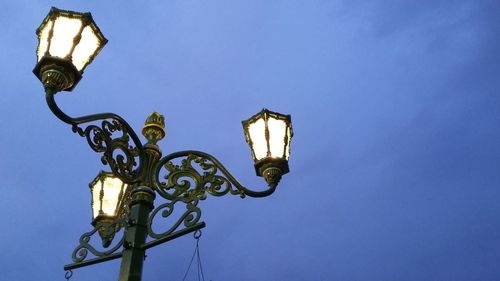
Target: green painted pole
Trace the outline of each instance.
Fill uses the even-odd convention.
[[[145,250],[143,247],[146,241],[147,235],[147,222],[149,214],[152,208],[152,203],[154,199],[154,192],[149,187],[137,186],[132,192],[132,204],[130,207],[129,221],[125,230],[125,239],[121,265],[120,270],[119,281],[141,281],[143,266],[145,255]]]
[[[149,215],[154,206],[155,193],[152,187],[154,174],[154,170],[161,156],[161,151],[156,142],[160,140],[165,136],[164,121],[164,117],[158,113],[153,112],[147,119],[143,128],[142,132],[148,141],[144,146],[144,152],[141,164],[141,177],[140,184],[133,187],[131,194],[132,200],[131,200],[129,217],[127,225],[125,229],[125,237],[124,248],[120,270],[119,281],[140,281],[142,277],[142,272],[145,255],[145,250],[144,246],[148,235],[147,223]]]

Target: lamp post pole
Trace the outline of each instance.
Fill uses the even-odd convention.
[[[242,122],[246,140],[250,147],[256,174],[264,178],[267,184],[266,189],[256,190],[245,187],[213,156],[204,152],[192,150],[174,152],[162,157],[162,153],[157,143],[165,137],[164,117],[156,112],[150,113],[141,132],[147,141],[144,145],[131,127],[121,116],[111,113],[94,114],[80,117],[71,117],[61,110],[55,100],[55,95],[62,91],[72,91],[82,77],[83,71],[101,50],[107,42],[89,13],[80,13],[52,8],[37,30],[39,42],[37,50],[37,63],[33,71],[45,88],[47,105],[57,118],[72,126],[73,132],[86,139],[91,149],[101,155],[101,162],[110,168],[110,172],[101,171],[89,185],[92,197],[93,229],[83,234],[72,254],[73,263],[65,266],[66,271],[115,259],[122,258],[119,277],[119,281],[141,281],[145,250],[205,227],[205,222],[200,222],[201,211],[197,204],[209,195],[220,197],[228,194],[243,197],[263,197],[271,195],[275,190],[282,176],[289,172],[288,161],[292,136],[291,117],[264,109],[247,120]],[[158,230],[154,225],[163,218],[168,218],[180,207],[180,216],[164,229]],[[103,250],[95,245],[93,238],[96,233],[101,237]],[[124,234],[118,239],[113,239],[122,229]]]
[[[132,190],[132,204],[130,207],[129,225],[125,229],[125,241],[119,276],[119,281],[140,281],[142,274],[143,264],[145,257],[145,250],[141,246],[146,243],[147,233],[147,220],[151,211],[154,194],[149,187],[142,186],[138,186]]]
[[[144,147],[145,167],[143,170],[142,181],[139,185],[134,186],[131,193],[130,213],[129,220],[125,229],[125,238],[124,247],[119,276],[119,281],[141,281],[143,264],[145,257],[145,250],[142,246],[146,243],[146,239],[148,235],[147,224],[149,214],[154,206],[155,193],[152,188],[154,175],[151,174],[162,154],[157,142],[162,139],[165,133],[163,124],[156,119],[150,117],[142,131],[148,142]]]

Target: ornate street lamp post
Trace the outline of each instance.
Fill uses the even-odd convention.
[[[155,111],[148,117],[141,132],[147,141],[143,145],[137,135],[123,118],[113,113],[97,114],[74,118],[64,113],[55,102],[55,93],[73,90],[82,77],[83,71],[105,45],[107,41],[94,22],[90,13],[80,13],[52,8],[38,29],[37,63],[34,72],[45,88],[47,104],[56,117],[72,126],[73,131],[86,139],[93,151],[102,154],[102,163],[109,166],[111,172],[101,172],[90,184],[92,203],[92,223],[94,229],[82,235],[72,255],[73,263],[64,267],[68,270],[122,257],[119,280],[141,281],[145,250],[204,227],[206,223],[200,222],[201,212],[197,202],[206,199],[207,195],[220,196],[228,194],[255,197],[264,197],[273,193],[282,175],[289,171],[288,160],[290,153],[290,142],[293,135],[290,116],[264,110],[243,122],[246,140],[250,146],[257,175],[264,178],[269,187],[261,191],[254,191],[240,184],[217,159],[206,153],[198,151],[185,151],[175,152],[163,157],[157,142],[165,137],[164,117]],[[183,207],[180,217],[163,230],[158,230],[156,222],[169,217],[179,206]],[[96,232],[102,238],[102,249],[95,246],[90,241]],[[121,230],[125,231],[120,239],[113,239]]]

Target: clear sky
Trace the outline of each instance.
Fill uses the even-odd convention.
[[[56,96],[64,111],[73,116],[110,111],[121,115],[139,132],[148,113],[156,110],[166,116],[167,137],[160,143],[164,154],[187,149],[203,150],[214,155],[246,185],[260,189],[265,183],[256,176],[240,122],[264,108],[292,115],[294,130],[289,172],[282,180],[275,194],[267,198],[211,197],[200,203],[206,224],[200,244],[206,280],[368,281],[409,280],[443,281],[500,280],[500,2],[495,0],[447,1],[347,1],[307,0],[198,1],[194,0],[144,1],[50,1],[4,0],[0,12],[0,156],[1,194],[0,280],[64,280],[63,265],[71,262],[71,254],[81,234],[91,229],[90,193],[87,185],[101,169],[107,169],[85,141],[52,114],[45,103],[42,86],[31,72],[36,62],[36,29],[52,6],[75,11],[90,11],[109,42],[87,70],[75,91]],[[144,281],[181,280],[196,243],[190,234],[150,250],[144,268]],[[119,264],[117,260],[76,270],[71,281],[117,280]]]

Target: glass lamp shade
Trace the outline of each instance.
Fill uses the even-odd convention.
[[[263,109],[262,111],[242,122],[247,143],[249,144],[255,165],[257,175],[262,176],[264,169],[269,166],[273,166],[280,169],[283,174],[289,172],[288,161],[290,153],[290,143],[293,133],[291,122],[291,116],[278,113]]]
[[[39,27],[36,32],[39,40],[37,50],[37,65],[34,70],[35,75],[43,82],[43,72],[47,70],[47,67],[54,68],[66,76],[67,82],[62,90],[71,91],[76,85],[81,78],[82,73],[88,64],[90,64],[107,42],[107,40],[100,31],[98,27],[95,23],[90,13],[82,13],[58,9],[53,7],[48,14]]]
[[[100,221],[104,220],[113,221],[118,217],[123,210],[126,201],[124,200],[128,185],[122,182],[119,178],[114,176],[112,173],[108,173],[101,171],[98,175],[89,185],[92,197],[92,214],[93,220],[92,224],[94,225]]]

